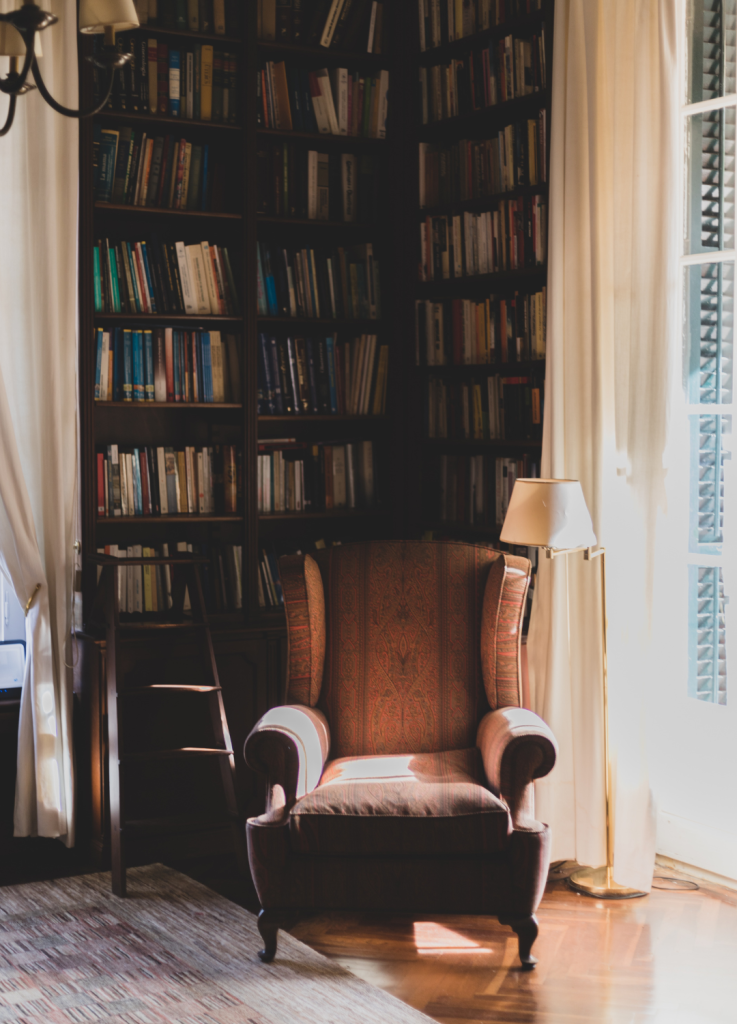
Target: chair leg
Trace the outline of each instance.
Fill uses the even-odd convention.
[[[537,919],[533,914],[523,917],[499,917],[500,923],[511,927],[518,937],[519,956],[523,970],[533,970],[538,960],[531,953],[532,946],[538,936],[539,928]]]
[[[257,954],[263,962],[268,963],[272,961],[276,954],[278,929],[286,924],[289,918],[289,913],[279,909],[261,909],[258,918],[258,928],[264,943],[264,948]]]

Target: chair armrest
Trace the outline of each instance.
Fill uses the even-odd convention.
[[[249,767],[267,776],[267,812],[256,820],[263,824],[282,824],[295,802],[316,787],[320,779],[330,746],[330,732],[326,718],[319,710],[302,705],[287,705],[274,708],[265,713],[253,728],[245,741],[244,756]]]
[[[548,774],[554,766],[557,755],[557,744],[553,733],[542,719],[532,711],[517,707],[508,707],[487,713],[479,724],[477,735],[477,746],[481,752],[487,780],[491,789],[505,800],[509,807],[514,829],[537,831],[539,827],[534,819],[532,780]]]

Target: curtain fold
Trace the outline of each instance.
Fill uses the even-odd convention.
[[[648,704],[653,674],[657,669],[657,617],[662,606],[664,536],[680,518],[668,510],[667,491],[669,415],[679,375],[677,295],[678,268],[679,92],[677,49],[678,1],[668,0],[556,0],[552,93],[546,398],[541,475],[581,480],[599,542],[607,547],[608,642],[610,729],[614,770],[615,876],[620,884],[649,890],[654,856],[654,817],[648,771]],[[600,566],[575,554],[541,562],[528,644],[532,706],[554,729],[563,754],[555,772],[537,786],[537,814],[553,826],[553,857],[596,866],[606,863],[605,838]]]
[[[74,840],[72,717],[72,683],[69,660],[77,473],[77,358],[76,323],[78,123],[55,114],[35,91],[19,98],[15,122],[9,134],[0,141],[0,222],[3,242],[0,252],[0,568],[12,584],[22,605],[37,591],[26,619],[27,664],[20,716],[15,814],[15,835],[60,836],[70,846]],[[42,33],[43,56],[39,61],[50,92],[60,102],[76,108],[78,102],[75,0],[52,0],[47,6],[60,22]],[[7,100],[0,98],[0,118],[4,120]]]

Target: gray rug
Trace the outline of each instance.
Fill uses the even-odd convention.
[[[160,864],[131,869],[128,874],[128,898],[121,900],[111,894],[109,872],[0,889],[0,1024],[278,1024],[428,1024],[430,1018],[359,979],[282,931],[276,960],[267,966],[255,956],[261,945],[255,916],[187,877]]]

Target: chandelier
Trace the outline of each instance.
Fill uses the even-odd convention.
[[[8,113],[5,123],[0,130],[0,137],[8,133],[14,120],[17,97],[37,87],[46,102],[57,112],[67,117],[84,118],[94,115],[106,105],[112,91],[115,73],[131,59],[131,54],[118,53],[115,44],[115,32],[138,27],[139,23],[133,0],[79,0],[79,31],[85,33],[105,33],[104,44],[100,51],[87,59],[107,73],[107,79],[103,86],[104,99],[93,108],[75,110],[58,103],[51,95],[43,80],[37,59],[41,54],[40,32],[59,21],[56,16],[44,10],[31,0],[24,0],[20,8],[0,15],[0,56],[10,57],[10,69],[8,74],[0,80],[0,91],[10,97]],[[33,76],[35,86],[29,82],[29,75]]]

